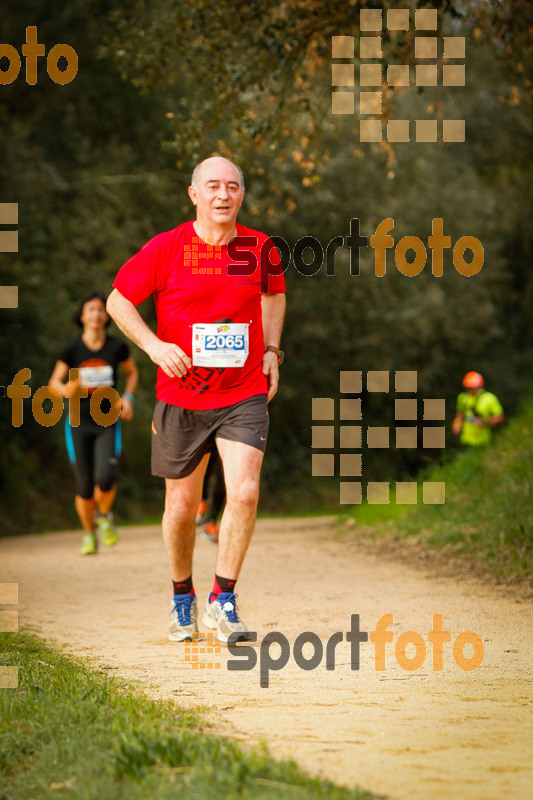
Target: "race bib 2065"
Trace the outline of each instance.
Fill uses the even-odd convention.
[[[244,367],[249,351],[249,323],[227,323],[193,324],[193,340],[192,345],[194,366],[221,367]]]

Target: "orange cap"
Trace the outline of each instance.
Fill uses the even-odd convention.
[[[480,388],[484,386],[484,380],[481,374],[474,371],[470,371],[464,376],[463,381],[463,386],[466,388]]]

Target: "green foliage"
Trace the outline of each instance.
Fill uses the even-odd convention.
[[[2,88],[1,119],[4,145],[0,153],[2,201],[19,202],[19,254],[0,254],[0,285],[19,285],[19,309],[1,311],[0,348],[2,355],[1,385],[6,386],[21,367],[30,367],[32,392],[47,383],[62,345],[79,334],[71,319],[81,297],[93,288],[108,292],[119,266],[152,235],[175,224],[176,211],[168,205],[177,171],[158,147],[166,122],[158,101],[143,100],[133,88],[123,83],[112,64],[97,61],[94,52],[106,28],[107,3],[73,2],[59,14],[43,14],[42,4],[27,2],[3,14],[3,39],[19,46],[25,39],[25,25],[36,24],[39,40],[49,47],[58,42],[68,42],[78,53],[80,67],[77,77],[65,87],[52,83],[40,62],[37,87],[29,86],[21,78]],[[26,401],[22,428],[12,429],[10,402],[0,403],[0,426],[7,436],[0,454],[0,493],[7,516],[3,534],[77,524],[72,505],[74,485],[65,452],[62,423],[45,430],[33,420],[30,402]],[[140,504],[155,508],[161,498],[160,486],[147,475],[137,456],[145,456],[150,436],[142,410],[152,401],[155,368],[145,356],[134,353],[142,374],[134,428],[137,446],[128,448],[127,466],[143,476],[128,494],[134,497],[129,514],[134,520],[145,513]]]
[[[196,160],[208,149],[222,149],[259,153],[265,149],[270,159],[286,160],[296,143],[305,155],[304,163],[313,171],[322,161],[322,142],[331,86],[329,66],[332,36],[359,33],[359,13],[362,8],[389,8],[389,3],[370,0],[330,0],[326,11],[321,0],[251,0],[238,6],[228,0],[213,3],[209,0],[167,0],[138,6],[129,13],[118,10],[111,15],[116,35],[105,39],[101,52],[115,60],[122,74],[146,93],[165,93],[173,121],[173,134],[168,144],[181,164],[186,157]],[[385,30],[382,37],[385,51],[392,63],[413,61],[413,31],[392,35]],[[407,4],[414,8],[431,5],[456,16],[455,5],[449,0],[416,0]],[[177,31],[180,44],[176,48]]]
[[[178,796],[186,800],[200,797],[255,798],[262,800],[298,797],[307,800],[372,800],[373,795],[366,792],[339,788],[328,782],[307,777],[291,762],[274,762],[263,748],[245,752],[233,741],[207,735],[197,714],[166,703],[157,704],[134,692],[124,684],[101,673],[90,672],[83,664],[65,658],[36,639],[23,634],[1,634],[0,639],[0,665],[19,665],[19,689],[0,689],[0,778],[3,800],[17,800],[24,797],[56,798],[65,794],[77,800],[100,798],[111,800],[146,798],[165,800]]]
[[[360,369],[418,370],[420,397],[446,397],[449,421],[462,374],[471,369],[480,370],[510,417],[527,382],[533,350],[533,305],[530,138],[531,55],[524,39],[533,8],[530,3],[439,3],[441,34],[467,36],[466,87],[398,91],[384,87],[385,108],[392,118],[465,117],[467,142],[448,145],[415,143],[386,146],[358,143],[356,118],[330,115],[331,35],[358,35],[358,10],[376,2],[319,4],[313,0],[268,3],[256,0],[239,7],[225,2],[73,2],[53,15],[35,0],[4,10],[3,40],[20,46],[26,24],[38,24],[40,42],[69,42],[79,53],[80,71],[72,83],[60,88],[43,75],[35,88],[20,80],[2,88],[0,115],[5,145],[0,153],[2,200],[20,203],[20,254],[0,254],[0,284],[20,286],[20,308],[1,311],[2,385],[7,386],[20,367],[32,368],[31,390],[47,383],[60,347],[77,333],[69,321],[80,296],[94,287],[109,292],[116,271],[148,238],[192,216],[185,192],[193,163],[215,150],[233,155],[245,170],[247,187],[242,223],[285,238],[292,249],[300,237],[311,234],[325,246],[336,236],[348,236],[350,218],[360,218],[362,235],[371,236],[380,220],[393,217],[395,241],[408,234],[427,242],[433,218],[441,217],[453,244],[463,235],[476,236],[483,244],[486,264],[478,275],[465,279],[453,269],[451,250],[445,250],[444,277],[432,278],[429,262],[420,276],[409,279],[397,272],[391,250],[385,278],[374,276],[373,251],[362,249],[360,276],[350,275],[347,248],[337,251],[335,276],[304,277],[291,265],[287,274],[288,312],[283,344],[287,354],[279,393],[272,404],[272,425],[264,470],[263,509],[315,509],[338,502],[338,480],[310,478],[311,398],[337,396],[339,370]],[[45,430],[33,422],[28,401],[21,429],[10,425],[10,402],[0,402],[0,424],[7,433],[0,454],[0,494],[5,508],[3,533],[74,525],[73,482],[65,456],[61,424]],[[156,369],[144,354],[132,348],[142,373],[133,422],[124,426],[125,441],[117,505],[119,519],[140,519],[161,509],[162,483],[149,475],[149,429]],[[425,454],[365,451],[365,478],[391,480],[414,473],[425,463]],[[413,60],[412,33],[385,37],[383,65]],[[392,425],[391,404],[364,397],[368,424]],[[150,300],[141,311],[152,325],[155,312]]]
[[[471,448],[458,453],[447,463],[431,469],[423,478],[430,481],[444,481],[446,485],[446,501],[444,505],[419,505],[412,507],[378,506],[382,516],[395,517],[393,522],[376,527],[375,534],[393,532],[400,537],[415,537],[423,546],[443,551],[449,557],[466,556],[477,561],[490,573],[499,577],[529,579],[533,573],[533,392],[526,395],[518,416],[496,434],[493,443],[485,448]],[[355,511],[354,515],[359,523],[368,523],[367,515]],[[403,512],[398,516],[398,508]]]

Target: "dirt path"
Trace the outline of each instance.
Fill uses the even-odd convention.
[[[228,654],[197,654],[198,663],[221,663],[221,668],[194,668],[185,658],[184,647],[166,640],[169,593],[166,560],[157,526],[123,528],[119,547],[85,559],[77,555],[79,534],[59,533],[0,540],[0,582],[19,582],[20,621],[75,654],[91,657],[110,670],[141,683],[152,696],[172,697],[181,705],[207,705],[216,730],[247,742],[266,741],[275,756],[295,758],[303,768],[347,785],[357,784],[399,800],[473,798],[481,800],[530,798],[533,780],[532,649],[533,643],[531,606],[486,587],[422,573],[419,569],[378,558],[337,537],[325,521],[313,520],[260,520],[238,587],[243,620],[258,631],[258,646],[269,631],[281,631],[292,645],[288,666],[270,674],[270,688],[260,688],[259,666],[250,671],[228,671]],[[349,631],[351,614],[360,614],[361,630],[372,631],[383,614],[394,614],[394,643],[386,645],[386,670],[375,671],[373,643],[361,643],[360,670],[350,669],[351,650],[346,638],[337,645],[334,671],[325,669],[326,655],[314,671],[302,671],[293,659],[292,644],[300,632],[314,631],[325,643],[333,633]],[[427,644],[426,662],[416,671],[405,671],[396,662],[395,643],[403,631],[419,632]],[[453,660],[452,645],[459,632],[476,631],[484,643],[484,658],[478,669],[462,671]],[[195,559],[195,585],[202,605],[211,586],[215,547],[199,537]],[[443,671],[432,670],[432,651],[428,638],[434,612],[441,614],[453,640],[444,646]],[[279,646],[271,645],[272,659],[279,657]],[[308,643],[302,655],[310,659],[313,650]],[[474,649],[468,644],[463,653],[469,658]],[[414,655],[414,645],[408,645],[407,656]]]

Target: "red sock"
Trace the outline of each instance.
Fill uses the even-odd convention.
[[[230,579],[224,578],[215,574],[213,589],[211,593],[209,598],[209,602],[213,602],[219,594],[224,593],[233,593],[236,583],[236,579]]]

